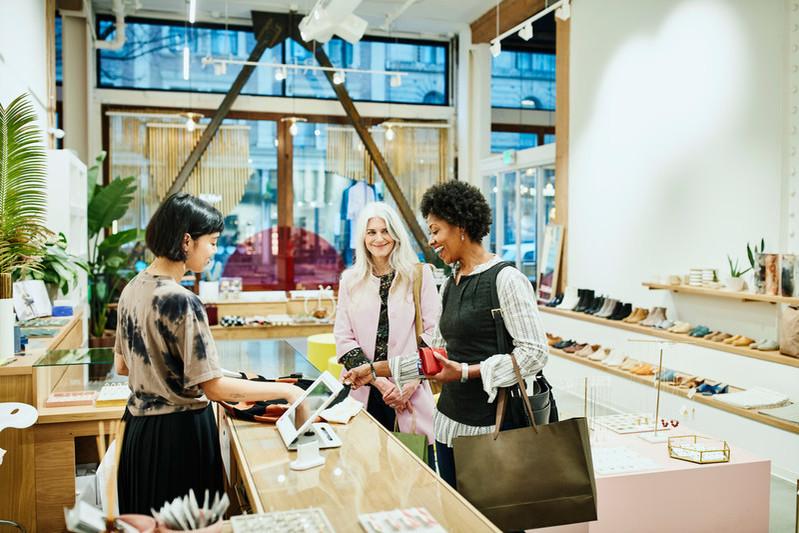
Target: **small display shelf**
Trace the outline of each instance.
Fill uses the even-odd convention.
[[[686,334],[680,334],[645,326],[600,318],[582,313],[542,306],[538,307],[543,312],[558,315],[634,332],[684,343],[688,343],[707,348],[752,358],[795,367],[799,367],[799,358],[792,357],[782,354],[778,351],[763,351],[742,347],[737,347],[690,336]]]
[[[778,304],[799,305],[799,298],[795,297],[786,297],[752,293],[744,291],[733,291],[721,289],[714,289],[702,287],[697,287],[683,284],[677,285],[645,282],[641,284],[651,290],[668,290],[677,293],[683,293],[730,299],[745,302],[758,302],[774,304]]]

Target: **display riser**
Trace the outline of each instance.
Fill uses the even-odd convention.
[[[678,396],[663,392],[660,397],[664,413],[680,416],[680,411],[683,406],[693,409],[694,417],[683,422],[691,427],[699,429],[773,461],[773,473],[790,480],[799,477],[799,435],[789,432]],[[799,379],[799,368],[786,366],[691,345],[671,345],[664,348],[664,367],[727,382],[740,387],[762,386],[796,396]],[[556,385],[582,397],[583,377],[605,378],[610,385],[609,407],[625,412],[654,411],[656,391],[652,386],[638,383],[552,354],[546,369],[546,376]],[[658,338],[560,316],[541,313],[544,326],[550,333],[584,342],[588,341],[621,350],[627,356],[656,365],[658,361],[658,345],[629,341],[633,339],[663,340]]]

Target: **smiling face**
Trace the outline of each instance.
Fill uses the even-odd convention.
[[[461,230],[458,226],[453,225],[431,213],[426,218],[430,235],[429,244],[433,249],[445,263],[451,264],[460,260],[462,247],[465,241],[461,239]]]
[[[385,220],[379,217],[371,217],[368,222],[365,234],[365,245],[367,250],[372,256],[376,263],[387,261],[393,251],[395,242],[389,232]]]
[[[200,236],[198,239],[193,239],[187,233],[184,237],[184,245],[186,252],[186,260],[185,262],[187,270],[194,272],[201,272],[207,267],[217,250],[217,243],[220,233],[215,232],[210,234]]]

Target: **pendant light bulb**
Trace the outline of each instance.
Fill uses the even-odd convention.
[[[190,64],[190,50],[188,45],[184,45],[183,50],[183,63],[182,67],[183,73],[183,80],[189,80]]]
[[[281,67],[276,70],[274,75],[276,81],[282,81],[286,79],[287,77],[287,71],[286,67]]]
[[[188,19],[189,24],[194,24],[196,21],[196,8],[197,0],[189,0]]]
[[[295,136],[298,134],[299,130],[296,121],[292,120],[289,128],[289,132],[291,136]]]
[[[388,142],[393,141],[395,138],[395,133],[392,127],[390,125],[385,132],[385,137]]]
[[[196,127],[196,125],[192,117],[188,117],[185,123],[186,130],[190,133],[194,131]]]
[[[336,71],[333,75],[333,83],[336,85],[340,85],[344,83],[346,78],[345,73],[342,71]]]
[[[318,137],[321,135],[321,132],[319,128],[315,128],[314,133],[315,136]]]
[[[490,51],[493,57],[498,57],[501,53],[502,51],[501,42],[500,40],[496,40],[491,44],[490,49]]]
[[[396,88],[396,87],[400,87],[402,84],[402,79],[400,75],[396,74],[391,77],[390,82],[390,86]]]

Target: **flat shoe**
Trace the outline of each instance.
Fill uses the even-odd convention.
[[[673,321],[667,319],[662,321],[654,327],[661,329],[667,330],[675,325]]]
[[[587,357],[589,360],[599,362],[607,358],[611,350],[609,348],[603,349],[605,350],[599,349],[597,350]]]
[[[630,371],[634,374],[643,376],[654,375],[654,367],[650,364],[644,363],[637,368]]]
[[[776,341],[766,341],[761,343],[757,345],[757,349],[765,352],[769,352],[773,350],[780,350],[780,344]]]
[[[721,342],[732,337],[733,336],[727,333],[722,332],[710,339],[714,342]]]
[[[602,364],[611,367],[620,367],[625,362],[627,357],[616,351],[612,351],[612,352],[607,358],[602,361]]]
[[[740,337],[740,338],[732,343],[730,343],[734,346],[739,347],[744,347],[748,346],[753,343],[754,343],[754,340],[747,337]]]
[[[692,326],[688,323],[679,323],[672,328],[671,327],[669,331],[680,334],[687,334],[692,330]]]
[[[731,344],[736,341],[742,337],[741,335],[736,335],[731,337],[730,337],[721,342],[725,343],[723,344]]]
[[[575,355],[582,357],[587,357],[591,355],[602,347],[598,344],[593,345],[586,345],[580,350],[575,352]]]
[[[628,358],[620,367],[621,370],[629,371],[633,368],[637,367],[641,364],[639,361],[632,359]]]
[[[587,346],[589,346],[585,343],[577,344],[576,343],[571,345],[564,348],[563,349],[564,352],[568,353],[573,354],[576,352],[581,350]]]

